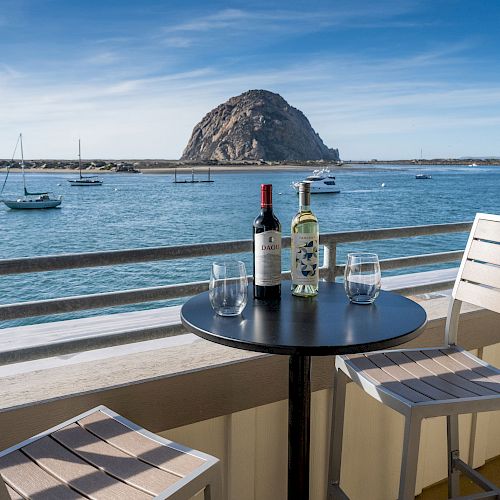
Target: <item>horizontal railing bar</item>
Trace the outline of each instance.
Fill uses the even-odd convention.
[[[3,365],[23,362],[93,350],[147,341],[180,335],[187,332],[180,322],[179,323],[166,326],[161,326],[152,328],[145,325],[144,329],[137,331],[127,331],[113,334],[79,338],[72,338],[47,344],[18,348],[8,351],[0,351],[0,366]]]
[[[68,313],[82,310],[97,309],[132,304],[174,299],[193,295],[208,290],[209,281],[197,282],[120,291],[109,292],[44,300],[24,302],[4,305],[0,305],[0,321],[12,320],[23,318]],[[290,280],[290,271],[282,272],[282,280]],[[319,269],[321,279],[327,272],[326,266]],[[389,259],[385,262],[405,259]],[[252,277],[248,275],[248,281],[252,283]],[[344,266],[338,266],[337,269],[343,270]],[[453,285],[453,281],[444,283]],[[456,252],[446,252],[451,254]],[[418,287],[409,290],[418,289]]]
[[[389,291],[397,293],[407,296],[412,296],[420,294],[436,292],[436,291],[447,290],[453,288],[455,280],[447,280],[443,281],[406,287],[396,288]]]
[[[103,251],[73,254],[65,254],[0,260],[0,275],[40,272],[77,268],[97,267],[163,260],[170,260],[215,255],[248,252],[252,250],[252,241],[246,240],[244,241],[234,241],[188,245],[156,247],[108,251]]]
[[[247,240],[200,244],[163,247],[153,247],[141,249],[134,249],[73,254],[65,254],[0,260],[0,275],[43,272],[76,268],[98,267],[164,260],[174,260],[207,256],[248,252],[252,250],[252,240]],[[290,247],[290,237],[284,237],[281,245],[285,248]]]
[[[197,282],[146,288],[101,293],[42,300],[0,305],[0,321],[12,320],[23,318],[67,313],[84,310],[104,308],[132,304],[169,300],[194,295],[208,290],[209,281]],[[281,279],[290,279],[290,272],[284,272]],[[320,268],[320,277],[325,272],[325,268]],[[248,279],[251,283],[253,278],[249,275]]]
[[[170,260],[227,254],[250,252],[252,248],[252,240],[234,241],[188,245],[156,247],[134,249],[53,255],[0,260],[0,275],[54,271],[66,269],[96,267],[165,260]],[[455,223],[402,227],[320,234],[320,242],[324,245],[339,243],[413,237],[445,233],[469,231],[472,222]],[[285,248],[290,247],[290,237],[284,237],[281,245]]]
[[[451,223],[427,225],[401,227],[351,231],[325,234],[320,237],[322,244],[337,243],[337,244],[362,241],[380,240],[400,238],[407,238],[421,236],[469,231],[472,226],[472,222],[459,222],[455,223]]]
[[[400,268],[412,267],[457,261],[461,259],[463,255],[463,250],[452,251],[429,254],[402,257],[380,260],[380,264],[381,270],[402,269]],[[335,269],[335,275],[340,276],[344,274],[345,265],[338,265]]]
[[[97,309],[122,305],[159,301],[194,295],[208,290],[208,281],[183,284],[169,285],[158,287],[145,288],[67,297],[61,298],[0,305],[0,321],[29,317],[51,315],[90,309]]]

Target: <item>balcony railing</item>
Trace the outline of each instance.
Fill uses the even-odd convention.
[[[108,251],[43,256],[0,260],[0,275],[56,271],[67,269],[97,267],[156,261],[163,261],[252,252],[252,240],[228,241],[227,242]],[[87,310],[181,298],[199,293],[208,289],[208,281],[195,282],[94,294],[7,304],[0,306],[0,321],[73,312]],[[333,281],[343,274],[344,266],[337,263],[337,245],[347,243],[415,237],[469,231],[472,223],[468,222],[453,223],[330,233],[321,234],[320,243],[323,247],[323,263],[320,269],[320,278],[326,281]],[[381,270],[390,270],[457,261],[461,258],[463,250],[451,251],[387,259],[381,261]],[[114,335],[112,344],[103,343],[103,339],[95,339],[95,347],[91,338],[85,346],[89,349],[111,345],[151,339],[151,333],[134,332],[134,338],[124,332],[122,335]],[[454,281],[444,280],[396,290],[402,293],[422,293],[451,287]],[[290,247],[290,237],[283,237],[283,248]],[[170,334],[178,334],[183,330],[178,326]],[[286,272],[281,275],[286,279],[290,273]],[[54,345],[54,353],[61,354]]]
[[[130,346],[101,358],[87,354],[22,366],[3,368],[3,396],[0,408],[0,449],[5,448],[94,406],[104,404],[151,430],[219,457],[223,461],[225,498],[284,498],[286,485],[286,429],[288,384],[287,357],[246,353],[191,338],[186,335],[176,342],[161,341],[161,346],[124,353]],[[346,409],[346,442],[353,453],[344,462],[346,488],[354,498],[389,498],[397,496],[397,477],[401,448],[399,415],[387,411],[359,391],[351,391]],[[0,260],[0,274],[5,275],[189,258],[251,252],[251,241],[232,242]],[[0,321],[11,319],[183,297],[207,289],[207,281],[143,289],[4,305],[0,307]],[[313,405],[311,492],[311,498],[324,499],[326,494],[329,420],[332,391],[333,357],[316,357],[312,371]],[[322,234],[323,256],[321,278],[331,281],[343,274],[343,267],[337,260],[337,247],[341,244],[463,232],[470,230],[471,222]],[[125,318],[151,314],[164,318],[178,316],[179,307],[165,308],[106,316],[108,323],[121,319],[130,331],[80,341],[68,340],[71,321],[63,321],[58,328],[66,339],[31,352],[25,349],[17,361],[151,339],[151,330],[133,331]],[[473,309],[462,311],[460,344],[469,350],[488,346],[487,356],[498,357],[499,320],[494,314]],[[470,460],[476,467],[500,453],[498,444],[490,438],[499,434],[498,419],[488,417],[475,423],[463,422],[461,440],[470,440]],[[436,447],[442,437],[441,421],[427,424],[420,452],[423,464],[432,464],[419,472],[419,488],[443,479],[447,469],[446,457],[436,458]],[[442,344],[447,307],[446,298],[436,296],[429,308],[429,322],[425,331],[410,347],[434,347]],[[452,262],[462,257],[462,250],[382,260],[382,269],[389,270]],[[409,288],[402,278],[400,292],[413,293],[449,288],[451,281],[436,281]],[[157,332],[157,337],[184,332],[179,324]],[[105,321],[100,317],[73,321],[98,324]],[[371,471],[366,481],[359,482],[360,469]],[[380,446],[384,447],[387,460],[378,460]],[[8,359],[0,352],[0,362],[13,363],[14,357]],[[290,246],[290,238],[284,238],[284,247]],[[8,328],[13,335],[17,334],[17,328]],[[34,326],[50,329],[52,324]]]

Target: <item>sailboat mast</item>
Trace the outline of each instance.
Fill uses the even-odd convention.
[[[81,150],[80,137],[79,140],[79,173],[80,179],[82,179],[81,166]]]
[[[24,156],[23,147],[22,137],[22,133],[20,133],[19,137],[21,153],[21,163],[23,182],[24,190],[24,194],[27,195],[26,183],[25,176]]]

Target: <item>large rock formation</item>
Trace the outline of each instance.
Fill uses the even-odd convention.
[[[328,148],[311,126],[305,115],[299,110],[289,105],[280,95],[264,90],[250,90],[236,97],[231,98],[208,113],[195,127],[189,142],[184,151],[181,160],[258,160],[279,161],[302,160],[339,160],[338,150]]]

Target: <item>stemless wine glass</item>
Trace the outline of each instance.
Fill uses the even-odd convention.
[[[379,261],[377,254],[371,253],[349,253],[348,256],[344,276],[344,285],[346,293],[352,303],[357,304],[372,304],[379,294],[381,283],[381,275]]]
[[[225,316],[235,316],[240,314],[244,308],[247,302],[247,289],[248,283],[245,265],[242,261],[231,260],[221,261],[212,263],[211,277],[209,287],[209,299],[213,309],[218,315]]]

